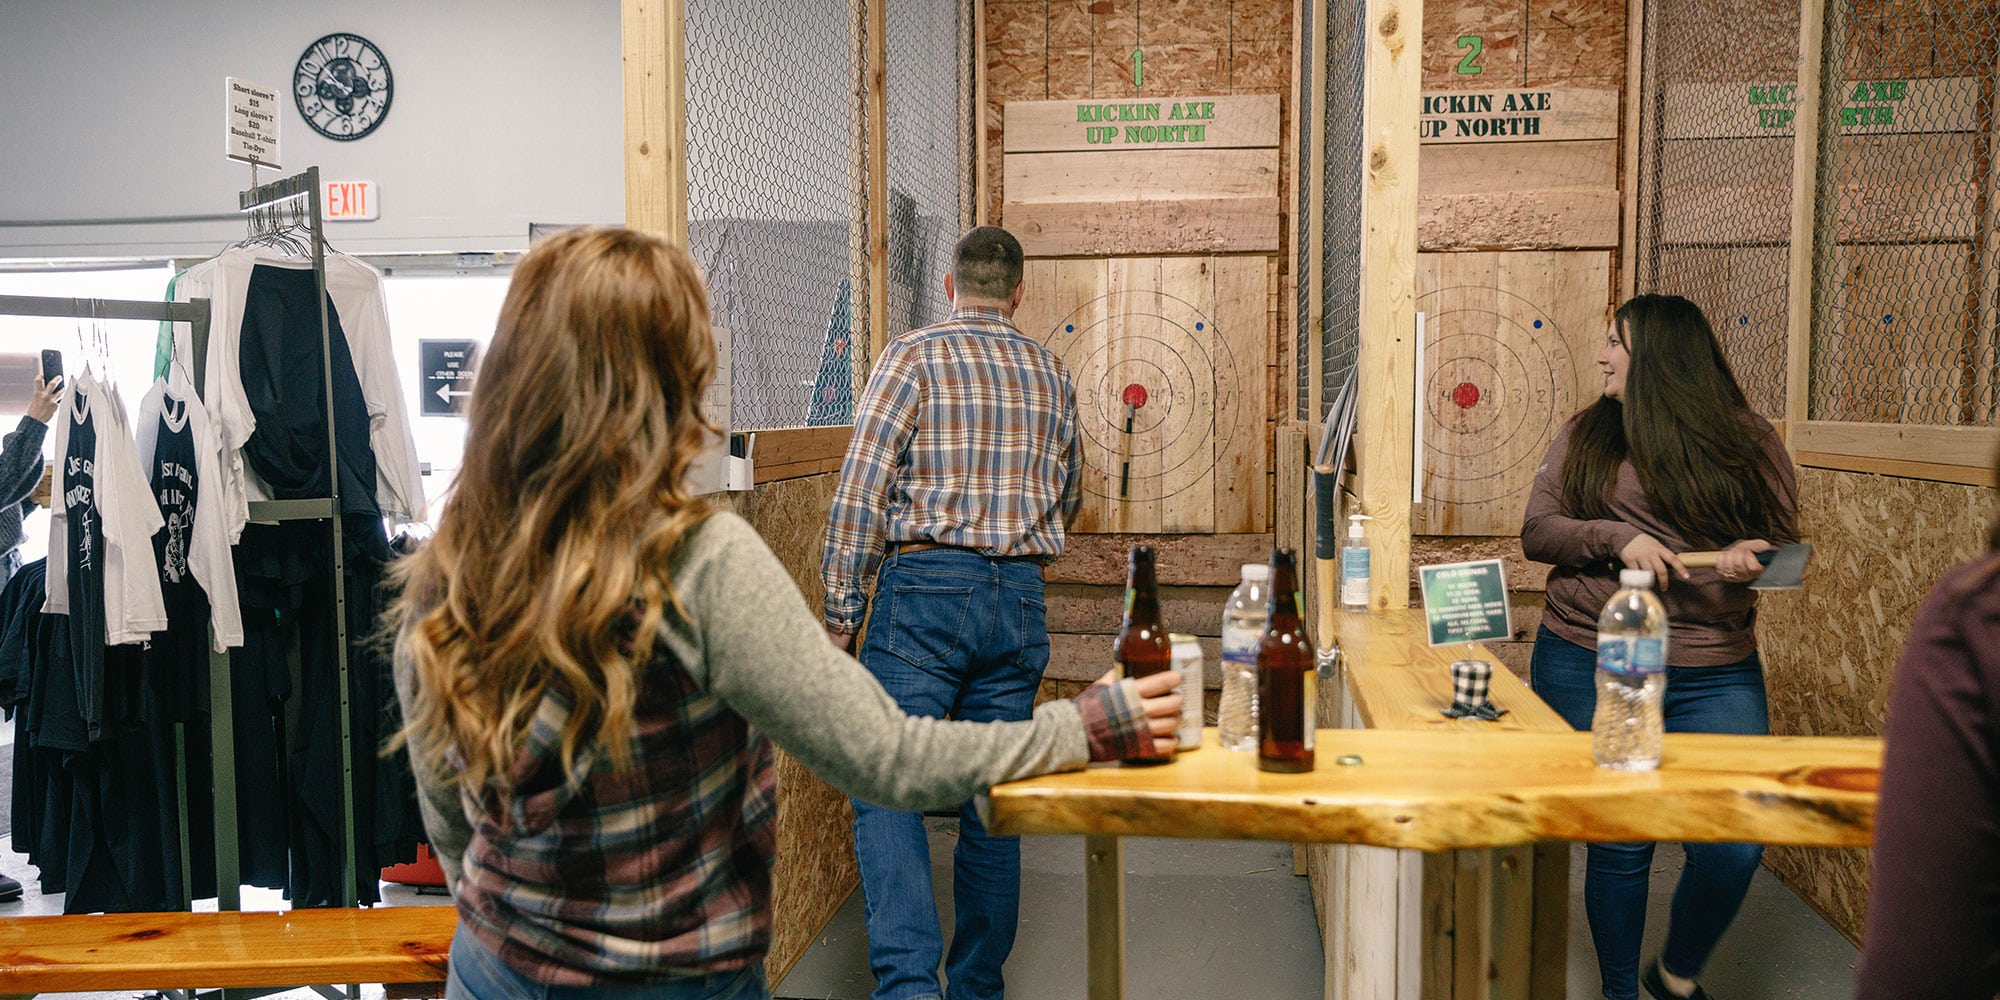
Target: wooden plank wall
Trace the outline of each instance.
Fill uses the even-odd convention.
[[[1034,264],[1024,324],[1032,322],[1038,293],[1083,303],[1086,288],[1119,284],[1141,296],[1151,273],[1167,281],[1190,268],[1210,267],[1208,301],[1237,320],[1216,316],[1231,351],[1250,361],[1241,377],[1260,410],[1236,417],[1255,432],[1213,438],[1206,456],[1176,452],[1147,456],[1135,440],[1141,462],[1210,463],[1210,482],[1150,511],[1121,515],[1101,498],[1089,504],[1067,556],[1049,568],[1051,643],[1078,662],[1067,671],[1081,674],[1084,664],[1107,663],[1122,596],[1126,548],[1141,542],[1157,546],[1170,628],[1203,636],[1213,671],[1222,604],[1244,561],[1265,561],[1269,554],[1275,415],[1296,405],[1278,374],[1290,356],[1290,337],[1275,335],[1288,319],[1281,290],[1289,279],[1284,254],[1217,255],[1210,244],[1164,248],[1193,256],[1157,258],[1150,272],[1127,257],[1106,261],[1111,246],[1095,248],[1098,258],[1068,257]],[[1092,253],[1058,217],[1013,218],[1101,183],[1130,184],[1129,172],[1091,169],[1040,192],[1020,155],[1090,156],[1096,165],[1106,154],[1045,149],[1025,138],[1010,158],[1004,110],[1008,102],[1273,95],[1281,137],[1292,127],[1292,0],[993,0],[980,0],[984,27],[983,166],[979,201],[987,221],[1000,226],[1031,225],[1070,241],[1073,253]],[[1258,197],[1274,197],[1296,186],[1289,158],[1264,149],[1234,177],[1168,177],[1172,185],[1210,184],[1195,197],[1134,214],[1129,225],[1158,234],[1176,234],[1194,222],[1221,232],[1235,225],[1214,201],[1246,194],[1228,186],[1255,179]],[[1069,696],[1085,682],[1056,675],[1044,681],[1041,698]],[[1278,197],[1278,239],[1291,231],[1289,198]],[[1133,50],[1143,50],[1143,89],[1134,84]],[[1251,328],[1246,310],[1262,314],[1256,338],[1235,339]],[[1143,165],[1147,170],[1164,162],[1159,150]],[[1202,449],[1200,439],[1186,439],[1178,447]],[[1206,505],[1183,502],[1196,495],[1210,498]]]

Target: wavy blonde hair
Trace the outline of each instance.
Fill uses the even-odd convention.
[[[510,769],[541,701],[552,686],[573,705],[560,737],[562,767],[571,778],[580,749],[602,747],[614,765],[626,765],[637,693],[668,605],[681,610],[668,575],[669,556],[710,509],[683,486],[688,465],[716,431],[699,409],[716,364],[706,297],[694,264],[684,251],[652,236],[620,228],[568,230],[535,247],[518,265],[472,392],[463,465],[433,538],[396,569],[403,591],[390,619],[415,667],[415,695],[404,731],[418,764],[469,789],[511,793]]]

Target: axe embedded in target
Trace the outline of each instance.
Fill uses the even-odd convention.
[[[1148,400],[1148,393],[1144,386],[1134,383],[1127,385],[1121,395],[1126,407],[1123,431],[1119,493],[1121,499],[1128,497],[1130,473],[1130,443],[1138,408],[1143,407]]]

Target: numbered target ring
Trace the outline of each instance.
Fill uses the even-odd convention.
[[[1236,420],[1218,420],[1218,414],[1235,414],[1242,390],[1235,360],[1213,319],[1182,298],[1163,292],[1142,298],[1148,308],[1122,308],[1132,296],[1106,294],[1084,302],[1056,322],[1043,341],[1069,364],[1076,389],[1086,468],[1082,486],[1087,494],[1114,501],[1155,502],[1197,487],[1207,489],[1216,455],[1227,450]]]
[[[1420,297],[1416,308],[1428,316],[1420,384],[1425,453],[1424,496],[1448,523],[1473,517],[1503,531],[1516,530],[1536,468],[1562,422],[1578,408],[1578,367],[1569,332],[1532,300],[1494,287],[1456,285],[1436,289]]]

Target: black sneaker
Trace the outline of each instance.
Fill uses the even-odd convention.
[[[20,900],[23,894],[23,887],[20,882],[4,874],[0,874],[0,902],[12,902]]]
[[[1685,996],[1672,992],[1665,983],[1661,973],[1659,960],[1656,959],[1646,967],[1640,981],[1648,994],[1656,1000],[1711,1000],[1710,996],[1697,984],[1692,993]]]

